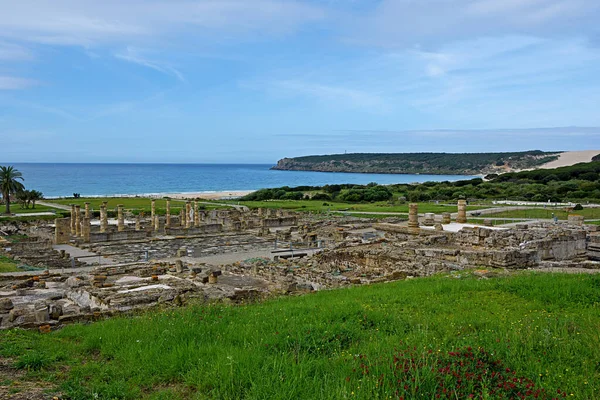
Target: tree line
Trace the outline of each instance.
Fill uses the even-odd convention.
[[[540,202],[585,201],[600,201],[600,160],[587,163],[582,163],[571,166],[552,169],[544,169],[497,175],[492,173],[484,178],[476,178],[467,180],[435,182],[426,182],[419,184],[397,184],[384,186],[373,183],[366,185],[342,184],[319,186],[284,187],[269,189],[262,189],[245,196],[241,200],[252,201],[275,200],[329,200],[353,203],[396,200],[415,202],[436,200],[481,199],[508,199]]]

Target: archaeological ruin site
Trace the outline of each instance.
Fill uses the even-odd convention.
[[[148,215],[132,215],[117,205],[117,218],[109,220],[106,202],[100,208],[99,219],[94,218],[88,203],[83,209],[73,204],[70,218],[59,218],[52,222],[0,222],[1,235],[27,235],[26,239],[14,244],[0,238],[0,252],[37,269],[30,271],[0,275],[0,329],[16,327],[51,330],[67,323],[96,320],[124,313],[131,313],[154,307],[176,307],[186,304],[220,301],[236,303],[254,301],[273,295],[300,294],[332,288],[413,278],[444,272],[459,274],[468,268],[483,279],[515,269],[591,271],[600,268],[600,234],[596,225],[583,225],[583,219],[578,216],[556,223],[517,224],[511,228],[467,225],[466,203],[459,200],[456,214],[419,214],[417,204],[410,204],[408,221],[389,219],[378,221],[366,218],[291,212],[271,209],[250,210],[242,206],[226,210],[201,210],[196,201],[188,201],[178,215],[172,215],[168,200],[166,215],[160,217],[155,211],[155,200],[149,200],[152,212]]]

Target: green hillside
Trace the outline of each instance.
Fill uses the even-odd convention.
[[[33,331],[13,330],[0,332],[0,358],[3,374],[0,386],[10,387],[15,396],[29,387],[54,385],[61,398],[82,399],[428,399],[564,398],[591,399],[600,397],[599,276],[529,273],[481,280],[467,271],[458,271],[449,275],[376,285],[318,292],[300,297],[283,297],[255,304],[232,306],[220,304],[190,306],[72,326],[44,335]],[[13,379],[8,365],[26,372],[25,376]]]
[[[544,152],[537,150],[532,151],[496,153],[373,153],[361,153],[308,156],[282,159],[271,169],[284,170],[294,170],[336,172],[381,173],[414,174],[462,174],[469,175],[505,172],[509,170],[531,168],[557,159],[560,152]]]

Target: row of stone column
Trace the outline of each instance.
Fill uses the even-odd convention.
[[[200,226],[200,216],[198,207],[198,203],[194,200],[193,205],[190,201],[186,201],[185,208],[180,209],[180,226],[185,228],[198,227]],[[156,212],[156,200],[151,200],[151,221],[153,222],[155,231],[158,231],[160,227],[159,218]],[[165,229],[171,228],[171,206],[170,199],[166,199]],[[192,206],[193,208],[193,218],[192,215]]]
[[[408,228],[419,228],[418,213],[418,203],[410,203],[409,205]],[[458,204],[458,211],[456,221],[458,223],[467,223],[466,204],[466,200],[459,200],[457,206]],[[434,213],[426,213],[425,216],[425,225],[434,225]],[[442,213],[442,224],[449,224],[451,221],[451,214],[447,212]]]
[[[186,201],[185,208],[180,211],[180,223],[181,227],[189,228],[193,227],[199,227],[201,220],[197,202]],[[81,229],[82,229],[81,209],[80,205],[71,204],[71,235],[78,236],[82,235]],[[103,233],[108,230],[108,220],[107,203],[105,200],[100,206],[100,232]],[[122,232],[125,228],[123,205],[117,205],[117,230]],[[156,231],[158,231],[160,226],[158,216],[156,212],[156,200],[151,200],[151,221]],[[171,208],[170,199],[166,199],[166,204],[165,229],[171,228]],[[85,219],[91,220],[90,203],[85,202]],[[140,230],[141,226],[139,216],[136,221],[136,230]],[[192,215],[192,206],[193,208],[193,218]]]
[[[90,241],[91,225],[91,216],[89,207],[89,203],[85,203],[85,213],[82,219],[81,212],[81,206],[72,204],[71,207],[71,214],[70,227],[71,235],[81,237],[86,241]]]

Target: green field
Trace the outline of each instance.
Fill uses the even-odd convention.
[[[15,367],[29,372],[21,381],[3,383],[17,391],[24,380],[53,382],[67,399],[400,399],[471,398],[483,399],[510,398],[557,398],[592,399],[600,397],[600,276],[533,273],[479,280],[463,270],[449,275],[384,284],[319,292],[299,297],[284,297],[243,306],[200,305],[111,319],[87,325],[71,325],[45,336],[33,331],[13,330],[0,332],[0,356],[9,358]]]
[[[268,200],[264,201],[228,201],[231,203],[244,205],[250,208],[264,208],[287,209],[299,211],[323,212],[332,211],[350,211],[373,212],[408,213],[408,204],[392,205],[386,202],[364,203],[348,203],[328,201],[302,200]],[[457,211],[457,205],[451,205],[428,203],[419,203],[419,213],[434,212],[434,213],[453,212]],[[475,210],[489,207],[478,205],[476,206],[468,206],[468,210]]]
[[[30,213],[51,212],[60,212],[61,210],[53,207],[43,206],[45,205],[36,204],[35,208],[22,208],[20,204],[16,203],[11,203],[11,214],[26,214]],[[0,217],[5,210],[5,205],[0,205]]]
[[[16,272],[20,271],[17,267],[17,262],[16,262],[10,258],[3,256],[0,255],[0,273],[11,272]]]
[[[116,210],[117,205],[123,205],[125,210],[132,210],[143,211],[149,213],[151,210],[151,199],[138,197],[124,197],[120,198],[116,197],[109,197],[103,198],[96,197],[92,198],[64,199],[48,200],[48,202],[64,205],[69,205],[73,204],[80,205],[83,210],[86,201],[90,203],[90,209],[98,212],[103,201],[107,201],[107,210]],[[171,199],[171,207],[172,213],[178,212],[185,204],[184,200]],[[156,210],[158,214],[164,214],[166,207],[166,200],[162,199],[156,199]],[[206,209],[223,208],[222,206],[218,206],[205,203],[201,203],[200,207]]]
[[[582,210],[568,212],[563,208],[529,208],[531,209],[521,210],[503,211],[492,214],[486,214],[486,217],[499,218],[516,218],[533,219],[537,218],[544,219],[551,219],[553,214],[558,217],[559,220],[566,220],[569,214],[575,214],[584,216],[585,218],[596,219],[600,219],[600,208],[585,208]]]

